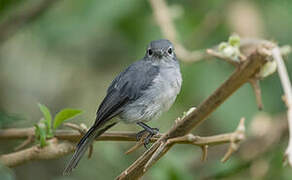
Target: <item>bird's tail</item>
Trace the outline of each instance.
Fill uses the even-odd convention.
[[[84,154],[90,145],[93,143],[94,139],[102,134],[107,130],[116,124],[116,122],[109,124],[99,124],[96,126],[92,126],[82,138],[79,142],[73,155],[71,159],[67,165],[64,171],[63,170],[63,175],[69,175],[72,171],[77,165]]]

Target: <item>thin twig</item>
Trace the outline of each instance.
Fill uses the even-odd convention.
[[[208,150],[208,145],[203,145],[201,148],[202,152],[201,161],[206,161],[207,160]]]
[[[26,139],[30,136],[34,137],[34,132],[35,134],[34,128],[11,128],[9,129],[0,129],[0,141],[3,140],[13,140]],[[136,133],[134,132],[107,132],[95,139],[98,141],[136,141]],[[83,135],[80,134],[79,131],[73,130],[61,130],[57,129],[54,134],[54,137],[58,138],[60,140],[65,140],[73,142],[77,142],[81,139]],[[156,135],[150,139],[150,142],[153,142],[157,140],[160,136],[161,135]]]
[[[93,147],[92,143],[89,147],[88,154],[88,158],[89,160],[92,156],[93,151]]]
[[[223,54],[216,51],[212,49],[207,49],[206,52],[208,54],[221,60],[223,60],[231,64],[236,67],[238,67],[240,65],[239,62],[235,61],[229,57],[223,55]]]
[[[76,130],[80,132],[80,134],[85,134],[88,130],[88,128],[84,127],[82,126],[84,125],[80,125],[80,126],[76,124],[72,123],[64,123],[63,125],[66,127],[68,127],[72,129]]]
[[[234,152],[238,149],[239,145],[238,141],[237,143],[236,140],[237,139],[244,139],[244,135],[245,129],[244,124],[245,118],[243,118],[241,119],[236,131],[235,132],[232,136],[231,138],[231,142],[228,150],[222,159],[221,162],[225,162],[229,159],[233,152]]]
[[[277,64],[278,72],[282,85],[285,95],[285,102],[287,106],[287,113],[289,129],[289,134],[290,134],[288,146],[286,150],[284,160],[285,158],[291,167],[292,165],[292,93],[291,84],[285,65],[281,55],[281,53],[278,47],[275,47],[272,51],[272,53],[273,57]]]
[[[14,148],[15,151],[19,151],[19,150],[24,148],[26,146],[32,143],[33,141],[34,143],[34,136],[28,136],[26,140],[21,143],[20,145]]]
[[[130,149],[125,152],[125,154],[129,154],[135,151],[139,148],[143,146],[144,145],[144,141],[147,137],[149,134],[149,133],[145,131],[140,138],[139,141],[137,141],[135,145],[130,148]],[[161,137],[161,134],[159,133],[157,134],[153,137],[157,137],[157,138]]]
[[[127,153],[127,155],[135,151],[141,147],[143,146],[143,140],[142,139],[140,140],[136,143],[135,144],[135,145],[130,148],[130,149],[125,152],[126,155]]]

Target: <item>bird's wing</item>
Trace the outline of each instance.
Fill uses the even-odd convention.
[[[159,67],[152,65],[150,61],[141,60],[136,62],[131,65],[124,71],[117,76],[113,81],[107,90],[107,94],[97,111],[97,117],[95,123],[97,125],[106,121],[116,116],[123,111],[123,107],[127,104],[132,102],[139,98],[143,93],[143,91],[147,89],[152,83],[154,78],[158,75],[159,71]]]

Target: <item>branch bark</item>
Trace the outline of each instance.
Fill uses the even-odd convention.
[[[58,139],[55,138],[48,141],[48,145],[43,148],[41,148],[37,145],[24,150],[19,151],[12,153],[0,156],[0,161],[5,165],[9,167],[14,167],[21,164],[34,160],[41,160],[54,159],[59,158],[70,153],[75,149],[75,145],[69,142],[63,141],[65,142],[58,143]]]
[[[33,146],[27,149],[8,154],[0,155],[0,161],[4,164],[9,167],[14,167],[20,165],[29,161],[38,160],[51,159],[55,159],[61,157],[70,153],[74,151],[75,147],[75,143],[82,137],[81,133],[77,131],[73,131],[57,130],[54,138],[49,140],[48,141],[48,145],[41,149],[39,145]],[[239,142],[244,139],[244,132],[240,132],[236,130],[235,132],[205,137],[195,136],[191,134],[175,139],[174,138],[172,143],[185,144],[190,144],[198,146],[204,147],[208,145],[216,145],[226,143]],[[0,130],[0,140],[11,140],[22,139],[34,136],[34,132],[33,128],[24,128],[22,129],[14,129]],[[111,132],[104,134],[100,137],[95,140],[99,141],[136,141],[136,133],[126,132]],[[151,138],[151,142],[155,142],[161,135],[159,135]],[[59,143],[60,140],[68,140],[66,141],[62,141]],[[90,150],[88,154],[91,154]]]
[[[34,136],[34,128],[10,128],[12,129],[0,130],[0,140],[9,140],[26,139],[29,137]],[[136,133],[132,132],[106,132],[96,139],[96,140],[101,141],[136,141]],[[60,140],[67,140],[72,142],[76,142],[80,140],[82,138],[82,134],[79,132],[75,130],[56,130],[54,134],[54,136]],[[155,136],[151,138],[152,142],[158,139],[159,137],[160,136]]]

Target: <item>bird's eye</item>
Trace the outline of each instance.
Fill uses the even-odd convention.
[[[172,48],[169,48],[168,51],[169,54],[172,54],[173,52]]]
[[[148,49],[147,52],[150,57],[151,55],[152,57],[153,53],[152,49]]]

